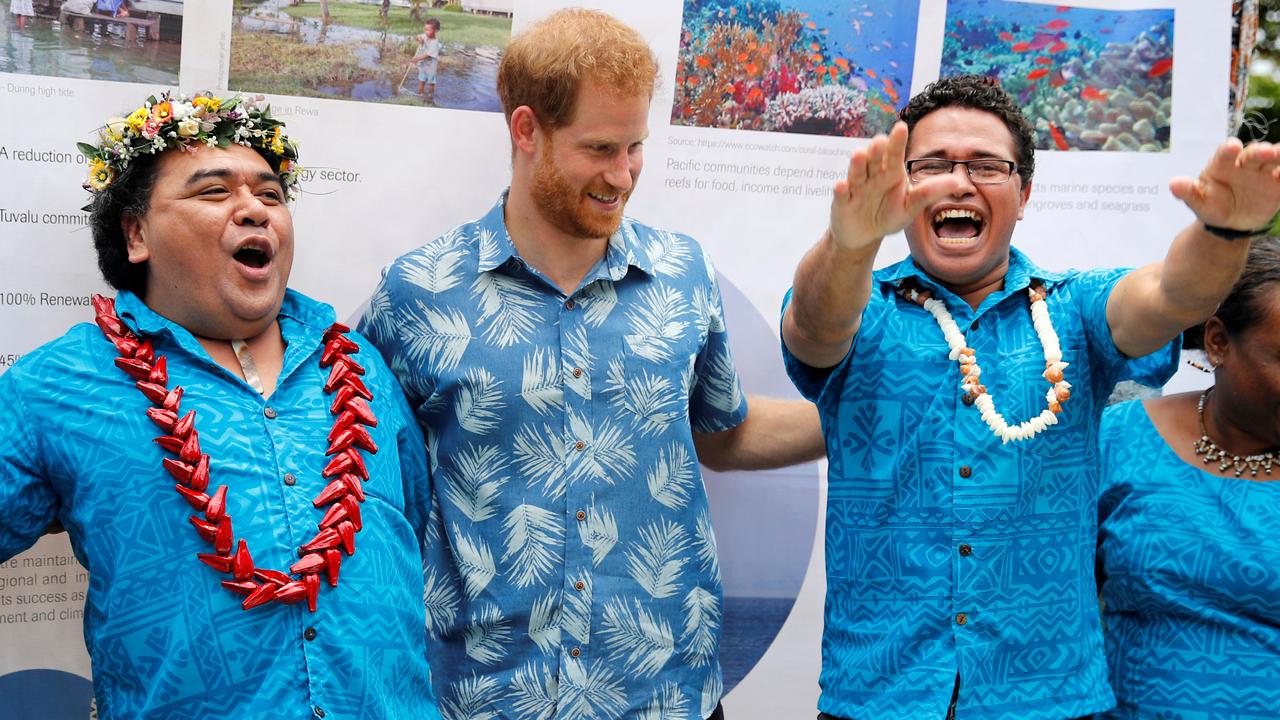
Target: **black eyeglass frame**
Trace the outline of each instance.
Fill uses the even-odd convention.
[[[976,184],[986,184],[991,185],[1002,184],[1012,178],[1018,171],[1018,165],[1014,161],[997,158],[976,158],[968,160],[954,160],[932,157],[924,157],[905,161],[905,168],[910,179],[915,165],[921,162],[927,162],[950,163],[947,173],[953,173],[956,165],[963,165],[969,179]],[[974,177],[970,163],[998,163],[1008,167],[1008,172],[1001,180],[980,180]],[[932,177],[939,177],[944,175],[940,173]]]

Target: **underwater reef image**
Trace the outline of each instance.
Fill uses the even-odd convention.
[[[977,74],[997,78],[1004,89],[1016,98],[1036,130],[1036,147],[1049,150],[1161,152],[1169,151],[1172,101],[1174,11],[1170,10],[1113,11],[997,0],[949,0],[941,75]]]
[[[858,137],[869,137],[888,130],[906,101],[911,83],[919,7],[917,0],[881,0],[865,2],[827,0],[684,0],[682,30],[671,122],[677,125]]]

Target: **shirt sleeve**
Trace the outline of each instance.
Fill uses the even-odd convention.
[[[694,360],[693,369],[694,376],[690,391],[689,410],[691,428],[697,432],[718,432],[731,429],[742,423],[747,415],[747,401],[730,351],[728,330],[725,324],[722,298],[714,270],[708,258],[707,265],[709,280],[709,299],[702,311],[709,315],[704,320],[709,326],[707,337]]]
[[[1090,353],[1095,363],[1094,381],[1097,397],[1106,399],[1119,381],[1130,380],[1152,387],[1161,387],[1171,378],[1177,368],[1181,338],[1180,334],[1159,350],[1143,357],[1128,358],[1116,347],[1106,315],[1107,304],[1115,286],[1132,269],[1108,269],[1083,273],[1074,280],[1081,283],[1082,320]]]
[[[12,370],[0,377],[0,404],[5,410],[0,416],[0,563],[32,546],[56,518],[60,508],[59,497],[43,470],[38,441],[14,374]]]
[[[804,398],[822,407],[821,399],[828,387],[843,385],[842,379],[853,355],[859,339],[867,332],[866,326],[871,315],[869,311],[878,298],[878,294],[874,289],[864,312],[862,324],[854,338],[847,353],[836,365],[826,368],[816,368],[806,364],[794,356],[786,345],[785,340],[780,341],[785,368],[789,378]],[[779,322],[783,316],[792,298],[793,289],[789,289],[784,297]]]
[[[398,381],[411,408],[418,408],[431,394],[429,373],[423,372],[421,367],[410,361],[403,338],[405,332],[427,333],[434,324],[442,320],[414,298],[403,280],[397,261],[384,269],[381,281],[372,296],[368,306],[356,325],[358,332],[367,338],[377,350]]]

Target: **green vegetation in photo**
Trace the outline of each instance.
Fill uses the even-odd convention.
[[[458,44],[468,46],[489,46],[503,48],[509,43],[512,24],[510,18],[469,14],[422,8],[421,13],[423,21],[411,18],[411,8],[391,7],[385,29],[392,33],[413,36],[421,33],[423,22],[430,17],[441,21],[440,38],[446,44]],[[378,31],[382,31],[384,27],[379,4],[343,4],[332,0],[328,3],[331,23]],[[306,3],[298,6],[288,6],[282,9],[293,18],[321,18],[320,3]]]
[[[320,85],[340,85],[372,79],[378,75],[373,71],[360,67],[348,47],[340,45],[309,45],[293,39],[272,35],[236,31],[233,36],[234,51],[231,55],[230,80],[232,86],[239,90],[286,95],[316,95],[314,88]]]

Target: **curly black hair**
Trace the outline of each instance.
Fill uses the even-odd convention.
[[[922,91],[913,97],[902,110],[899,117],[911,130],[927,115],[937,110],[949,107],[969,108],[991,113],[999,118],[1009,130],[1014,140],[1018,172],[1024,186],[1030,183],[1034,172],[1034,130],[1013,99],[999,85],[995,79],[976,75],[959,75],[940,79],[930,84]]]

